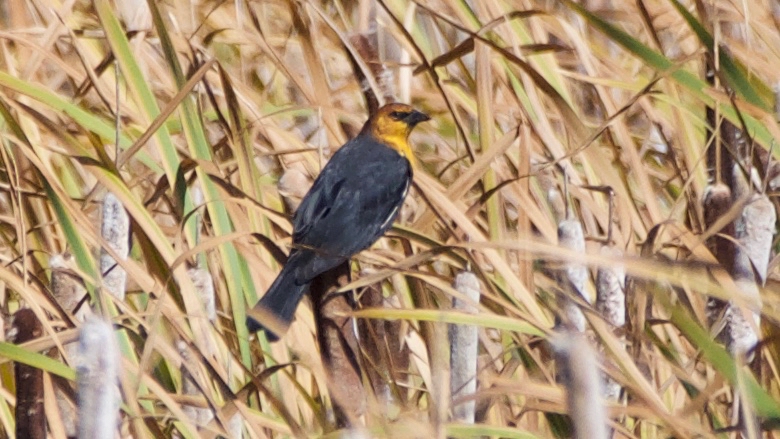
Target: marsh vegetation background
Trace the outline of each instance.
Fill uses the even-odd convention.
[[[181,2],[3,0],[0,6],[0,315],[8,330],[0,346],[0,436],[70,437],[92,416],[72,411],[87,384],[76,385],[77,364],[87,364],[76,345],[82,326],[98,334],[97,315],[110,322],[107,338],[98,338],[99,354],[116,349],[118,424],[109,426],[124,437],[341,437],[349,431],[356,437],[588,437],[576,418],[607,422],[613,437],[774,437],[780,414],[777,335],[780,316],[775,249],[778,130],[775,92],[780,81],[780,3],[775,1],[677,0],[600,1],[400,0]],[[335,288],[358,293],[358,305],[335,293],[340,305],[304,301],[288,334],[276,344],[246,332],[245,313],[275,278],[290,243],[290,214],[331,153],[358,131],[376,102],[408,102],[433,117],[412,135],[417,158],[415,185],[390,235],[352,260],[350,277],[337,279]],[[450,329],[457,324],[476,328],[475,393],[452,385]],[[577,396],[581,346],[591,346],[605,385],[589,392],[607,413],[569,414]],[[111,401],[114,380],[110,376],[97,391]],[[351,315],[362,337],[353,338]],[[29,371],[33,384],[18,378]]]

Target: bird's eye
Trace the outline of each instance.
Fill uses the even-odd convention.
[[[394,111],[389,114],[389,115],[393,120],[399,121],[403,119],[409,115],[409,113],[408,112]]]

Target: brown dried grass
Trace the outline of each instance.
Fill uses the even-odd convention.
[[[76,272],[118,327],[122,352],[123,434],[141,438],[173,435],[215,437],[237,416],[246,437],[327,436],[333,429],[328,381],[319,353],[310,304],[302,305],[288,335],[274,346],[248,338],[242,316],[278,273],[278,255],[289,243],[290,226],[276,182],[289,169],[313,179],[331,152],[355,133],[366,116],[364,96],[349,57],[356,55],[352,37],[376,27],[378,52],[391,76],[391,90],[434,117],[413,135],[420,163],[414,191],[391,238],[356,257],[361,274],[353,285],[380,284],[385,296],[397,295],[398,310],[360,311],[361,317],[403,319],[400,337],[411,353],[408,368],[389,375],[406,377],[404,397],[388,406],[370,396],[362,422],[369,437],[454,436],[543,437],[566,436],[565,404],[547,346],[559,289],[546,261],[585,263],[592,270],[621,264],[634,280],[627,299],[629,348],[592,310],[585,310],[594,343],[603,348],[604,370],[628,392],[624,402],[609,407],[615,433],[627,437],[712,437],[730,426],[734,391],[746,396],[752,410],[768,421],[780,418],[777,361],[778,288],[776,259],[770,265],[767,287],[761,288],[764,335],[752,373],[737,364],[707,337],[704,305],[709,295],[746,305],[726,272],[718,266],[703,241],[719,230],[707,230],[700,204],[707,182],[705,104],[733,118],[732,103],[722,88],[702,88],[705,48],[672,2],[582,2],[595,18],[566,3],[479,1],[471,9],[457,1],[186,3],[157,4],[160,16],[145,15],[143,1],[117,10],[103,1],[46,6],[32,0],[6,0],[0,39],[1,150],[0,155],[0,275],[3,318],[27,306],[44,322],[44,334],[23,352],[40,352],[73,340],[73,332],[56,332],[79,322],[64,319],[50,299],[49,255],[73,252]],[[430,413],[449,402],[432,400],[441,371],[429,365],[443,354],[419,328],[422,321],[471,323],[481,326],[477,425],[433,424]],[[780,80],[780,35],[770,2],[718,3],[721,17],[749,28],[746,41],[718,40],[745,68],[734,73],[769,103],[766,85]],[[128,273],[128,296],[123,302],[101,296],[95,264],[100,246],[99,203],[108,189],[128,208],[133,224],[133,250],[122,266]],[[450,285],[454,275],[467,267],[481,278],[483,298],[476,317],[411,308],[433,292],[429,306],[443,306],[459,294]],[[778,132],[773,110],[735,86],[734,99],[759,147],[769,151]],[[573,217],[583,225],[586,252],[576,253],[557,246],[557,209],[549,190],[561,191],[565,174]],[[199,256],[214,278],[218,320],[210,324],[186,270]],[[0,425],[11,435],[14,405],[11,361],[0,362]],[[69,374],[34,355],[23,355],[5,343],[0,354],[62,376]],[[208,425],[194,425],[181,408],[189,405],[212,408],[218,416]],[[388,95],[365,60],[357,63],[378,96]],[[201,391],[201,397],[182,396],[183,369]],[[605,242],[624,251],[620,258],[600,254]],[[588,188],[608,186],[614,193],[614,210],[602,193]],[[205,204],[196,206],[189,191],[203,189]],[[192,210],[206,217],[199,238]],[[121,19],[129,41],[110,24]],[[616,27],[599,32],[599,16]],[[639,52],[637,42],[656,52]],[[190,348],[184,357],[177,341]],[[708,29],[713,19],[698,18]]]

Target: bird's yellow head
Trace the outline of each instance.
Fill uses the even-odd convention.
[[[382,106],[377,112],[365,125],[361,133],[369,135],[393,148],[409,160],[412,164],[416,163],[411,147],[408,142],[408,138],[414,127],[419,123],[424,121],[431,120],[429,116],[419,111],[408,105],[397,103]]]

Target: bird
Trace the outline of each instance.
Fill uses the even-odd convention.
[[[293,217],[292,245],[287,262],[265,294],[247,315],[246,325],[251,333],[264,330],[269,341],[276,341],[284,334],[291,323],[298,305],[314,279],[321,274],[338,266],[377,241],[393,224],[409,190],[416,162],[408,138],[415,126],[431,119],[428,115],[406,104],[392,103],[383,106],[365,123],[358,135],[339,148],[326,164],[301,202]]]

